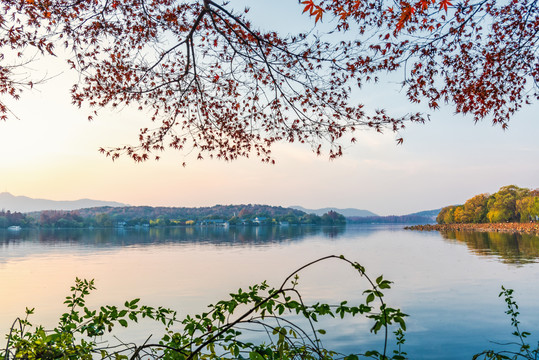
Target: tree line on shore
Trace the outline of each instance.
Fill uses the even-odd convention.
[[[188,226],[200,224],[206,224],[253,225],[303,224],[314,225],[340,225],[346,223],[346,218],[337,212],[331,211],[320,216],[289,208],[261,205],[218,205],[211,207],[196,208],[154,207],[143,206],[131,207],[100,207],[68,211],[55,211],[51,210],[29,213],[24,213],[5,211],[0,211],[0,228],[7,228],[11,226],[19,226],[25,228],[35,227],[50,228],[79,228],[102,227],[149,226]]]
[[[489,223],[512,222],[520,222],[539,221],[539,189],[531,190],[527,188],[523,188],[513,185],[508,185],[500,188],[499,191],[491,195],[486,193],[477,195],[469,199],[462,205],[456,205],[444,207],[437,216],[437,223],[442,224],[467,223]]]

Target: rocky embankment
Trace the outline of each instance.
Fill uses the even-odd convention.
[[[429,231],[470,231],[493,232],[527,233],[539,235],[539,223],[536,222],[532,223],[495,223],[473,224],[446,224],[408,226],[404,228],[410,230]]]

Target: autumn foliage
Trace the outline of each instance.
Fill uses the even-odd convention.
[[[539,221],[539,189],[533,190],[518,187],[514,185],[508,185],[499,189],[499,191],[491,195],[487,194],[483,194],[477,195],[467,200],[464,205],[452,206],[444,207],[437,216],[437,223],[442,224],[467,223],[487,223],[518,222]]]
[[[470,114],[477,121],[488,118],[505,128],[512,115],[523,106],[539,98],[539,64],[538,45],[539,12],[537,1],[529,0],[416,0],[395,2],[380,0],[304,0],[305,9],[319,22],[325,16],[337,18],[339,31],[358,32],[361,38],[356,45],[364,49],[364,53],[351,66],[366,76],[373,76],[383,71],[401,70],[404,76],[403,85],[411,102],[427,101],[430,108],[436,109],[443,103],[453,104],[457,113]]]
[[[140,130],[138,145],[100,149],[114,159],[125,153],[138,162],[169,148],[194,151],[198,158],[213,157],[228,160],[256,155],[266,162],[273,162],[271,147],[276,141],[309,143],[317,154],[327,152],[331,158],[341,156],[345,145],[356,140],[354,133],[361,129],[398,131],[408,122],[423,122],[428,116],[416,113],[391,115],[385,110],[366,109],[350,96],[353,90],[392,72],[402,74],[402,84],[411,103],[425,101],[435,110],[443,103],[453,104],[457,113],[471,114],[476,121],[487,118],[506,127],[511,116],[523,105],[538,98],[539,65],[537,51],[538,10],[535,1],[455,0],[427,0],[394,2],[382,0],[307,0],[302,2],[303,11],[312,16],[317,24],[314,31],[284,36],[282,29],[261,30],[249,20],[249,9],[232,9],[233,4],[210,1],[148,0],[84,0],[73,2],[53,0],[2,0],[0,11],[0,96],[18,99],[22,90],[34,85],[25,72],[24,64],[35,56],[57,54],[56,47],[64,47],[69,67],[80,74],[80,81],[71,88],[72,103],[78,106],[88,105],[97,109],[88,116],[93,119],[99,108],[134,106],[153,123]],[[0,115],[4,120],[10,112],[4,102],[0,102]],[[327,19],[331,25],[318,29],[319,24]]]

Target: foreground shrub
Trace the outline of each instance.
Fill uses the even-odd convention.
[[[35,309],[27,309],[25,319],[16,319],[7,338],[6,349],[0,351],[0,356],[6,359],[143,359],[213,360],[220,359],[275,360],[280,359],[333,359],[356,360],[360,357],[384,360],[389,359],[398,360],[406,358],[406,353],[401,350],[406,328],[404,319],[407,315],[385,304],[382,291],[390,288],[390,282],[381,276],[373,280],[366,275],[364,267],[341,256],[332,255],[318,259],[299,268],[290,274],[278,288],[272,288],[265,282],[252,286],[246,291],[240,289],[228,299],[209,306],[207,312],[178,320],[176,312],[168,308],[139,305],[139,299],[126,301],[122,307],[107,305],[93,310],[86,307],[86,296],[96,288],[93,280],[76,279],[71,295],[66,298],[67,312],[60,316],[58,327],[47,331],[41,326],[34,326],[29,319]],[[335,260],[352,267],[357,275],[367,280],[366,289],[362,291],[363,302],[358,305],[351,305],[345,299],[337,304],[318,303],[306,304],[297,286],[300,272],[321,262]],[[383,348],[367,350],[352,354],[343,354],[324,347],[321,340],[326,331],[316,326],[321,317],[341,318],[363,316],[372,322],[371,333],[383,332]],[[112,345],[100,341],[102,336],[113,332],[117,325],[126,327],[142,318],[147,318],[165,324],[165,331],[158,342],[138,344],[123,343]],[[256,343],[244,340],[243,332],[261,331],[264,338]],[[389,326],[394,327],[395,343],[392,350],[388,350]]]
[[[503,345],[508,348],[501,351],[487,350],[473,356],[473,360],[478,359],[509,360],[516,360],[520,359],[535,360],[539,359],[539,341],[537,344],[535,350],[526,339],[532,334],[520,329],[518,317],[520,314],[518,310],[518,305],[513,297],[513,289],[507,289],[502,286],[502,290],[499,295],[499,298],[503,296],[507,306],[506,314],[510,315],[513,331],[512,335],[516,337],[516,341],[503,344],[496,343],[499,345]]]

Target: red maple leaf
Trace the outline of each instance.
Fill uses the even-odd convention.
[[[441,0],[440,3],[440,10],[443,9],[447,12],[448,10],[448,6],[450,6],[453,4],[449,1],[451,0]]]

